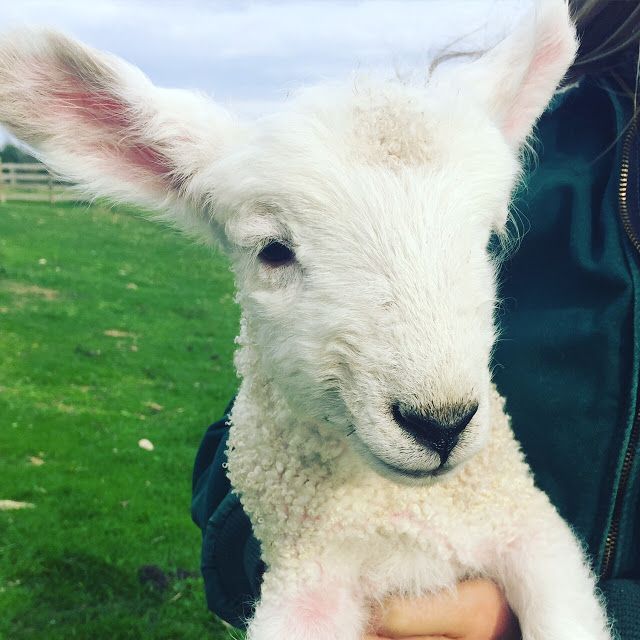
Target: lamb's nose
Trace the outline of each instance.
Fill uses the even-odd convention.
[[[413,409],[396,403],[392,408],[393,417],[402,429],[411,434],[419,443],[428,447],[438,453],[443,465],[458,442],[460,435],[470,422],[477,411],[478,403],[466,403],[447,407],[438,418],[427,416]]]

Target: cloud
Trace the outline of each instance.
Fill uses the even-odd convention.
[[[134,62],[159,81],[168,80],[183,86],[195,82],[204,89],[214,88],[216,78],[222,74],[225,92],[232,98],[234,86],[246,94],[247,77],[269,77],[281,82],[291,72],[292,79],[344,72],[354,67],[393,61],[399,58],[420,59],[464,33],[470,33],[469,46],[486,46],[523,7],[522,0],[430,0],[425,2],[377,0],[355,2],[331,0],[320,2],[209,2],[201,0],[179,2],[95,0],[89,3],[84,0],[24,0],[20,3],[8,3],[0,16],[0,28],[18,24],[45,24],[59,27],[97,47],[110,50]],[[244,77],[219,72],[225,67],[246,72]],[[264,88],[258,83],[254,99],[259,99]]]
[[[159,85],[202,89],[224,102],[244,105],[246,113],[258,113],[260,105],[268,111],[293,88],[327,78],[344,77],[353,70],[371,67],[425,67],[433,54],[462,35],[468,34],[463,44],[467,49],[486,48],[504,32],[529,3],[521,0],[347,0],[258,2],[191,0],[178,1],[148,0],[23,0],[19,2],[5,2],[0,15],[0,32],[19,25],[47,25],[63,30],[98,48],[109,50],[139,66]]]

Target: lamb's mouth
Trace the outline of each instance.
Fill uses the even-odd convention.
[[[447,474],[451,469],[451,467],[445,464],[431,470],[419,470],[402,468],[388,462],[372,454],[371,454],[374,459],[374,464],[380,468],[381,466],[384,472],[403,477],[407,479],[425,479],[436,478]]]
[[[354,437],[361,455],[367,459],[371,467],[389,479],[403,480],[408,482],[424,480],[422,481],[432,480],[445,475],[455,466],[448,463],[442,464],[433,469],[425,470],[404,468],[387,461],[375,454],[359,436],[355,427],[349,430],[348,436]]]

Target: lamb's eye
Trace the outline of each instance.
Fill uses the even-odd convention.
[[[276,241],[271,241],[262,249],[258,255],[259,258],[264,264],[275,267],[282,266],[290,263],[295,260],[295,255],[292,249],[283,243]]]

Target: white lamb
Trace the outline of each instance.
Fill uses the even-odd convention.
[[[571,531],[534,483],[490,378],[490,355],[494,339],[495,261],[486,249],[492,233],[504,233],[511,193],[520,171],[520,150],[574,57],[577,43],[564,1],[550,0],[540,3],[512,35],[479,59],[439,73],[424,87],[372,80],[306,90],[283,113],[242,124],[202,95],[154,87],[142,73],[120,60],[50,32],[23,32],[4,38],[0,47],[0,120],[37,149],[51,168],[95,194],[163,210],[165,218],[226,250],[235,271],[243,317],[237,364],[242,383],[232,416],[228,473],[260,540],[267,569],[259,602],[248,631],[248,640],[358,640],[365,631],[370,603],[391,594],[423,594],[453,586],[464,577],[485,576],[499,583],[519,620],[524,640],[606,640],[611,635],[587,560]]]

